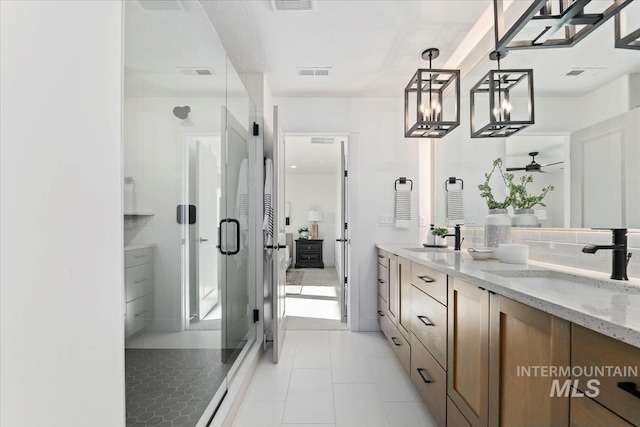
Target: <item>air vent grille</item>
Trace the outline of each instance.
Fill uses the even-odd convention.
[[[271,4],[274,11],[292,11],[313,10],[313,0],[271,0]]]
[[[585,70],[574,69],[565,74],[567,76],[577,76],[583,73],[584,73]]]
[[[143,9],[151,11],[177,11],[186,10],[184,3],[182,1],[170,0],[138,0],[138,2],[142,7]]]
[[[298,76],[313,77],[326,77],[331,75],[332,69],[331,67],[300,67],[296,70],[298,70]]]
[[[333,144],[334,142],[334,138],[313,137],[312,137],[311,139],[311,143],[314,144]]]
[[[209,67],[176,67],[178,71],[184,75],[191,76],[210,76],[215,74],[214,70]]]

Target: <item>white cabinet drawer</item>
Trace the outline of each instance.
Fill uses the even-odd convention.
[[[126,303],[141,297],[151,292],[153,288],[153,264],[143,264],[125,269],[125,277]]]
[[[150,297],[143,297],[127,303],[126,306],[126,311],[125,332],[127,337],[143,329],[147,318],[149,314],[150,307],[152,302]]]
[[[142,248],[140,249],[125,250],[125,268],[131,267],[143,264],[150,263],[153,261],[153,255],[152,248]]]

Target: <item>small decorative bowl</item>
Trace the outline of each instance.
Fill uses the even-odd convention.
[[[471,257],[475,260],[487,260],[492,255],[493,251],[492,249],[478,248],[468,248],[467,250]]]

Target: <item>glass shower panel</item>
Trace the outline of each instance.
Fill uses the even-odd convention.
[[[255,200],[255,189],[248,184],[256,162],[250,148],[255,146],[255,138],[250,131],[256,109],[229,61],[221,42],[199,2],[184,2],[175,10],[166,10],[163,1],[125,1],[124,140],[123,181],[126,177],[128,209],[125,213],[124,229],[126,276],[125,285],[125,359],[127,426],[168,424],[190,426],[206,425],[223,395],[246,350],[255,340],[255,328],[251,316],[255,303],[255,281],[251,248],[255,235],[256,211],[248,199]]]

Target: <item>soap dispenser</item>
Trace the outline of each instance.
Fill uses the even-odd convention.
[[[426,245],[431,246],[435,245],[435,236],[434,234],[435,228],[434,224],[430,224],[430,229],[428,232],[427,236],[427,240]]]

